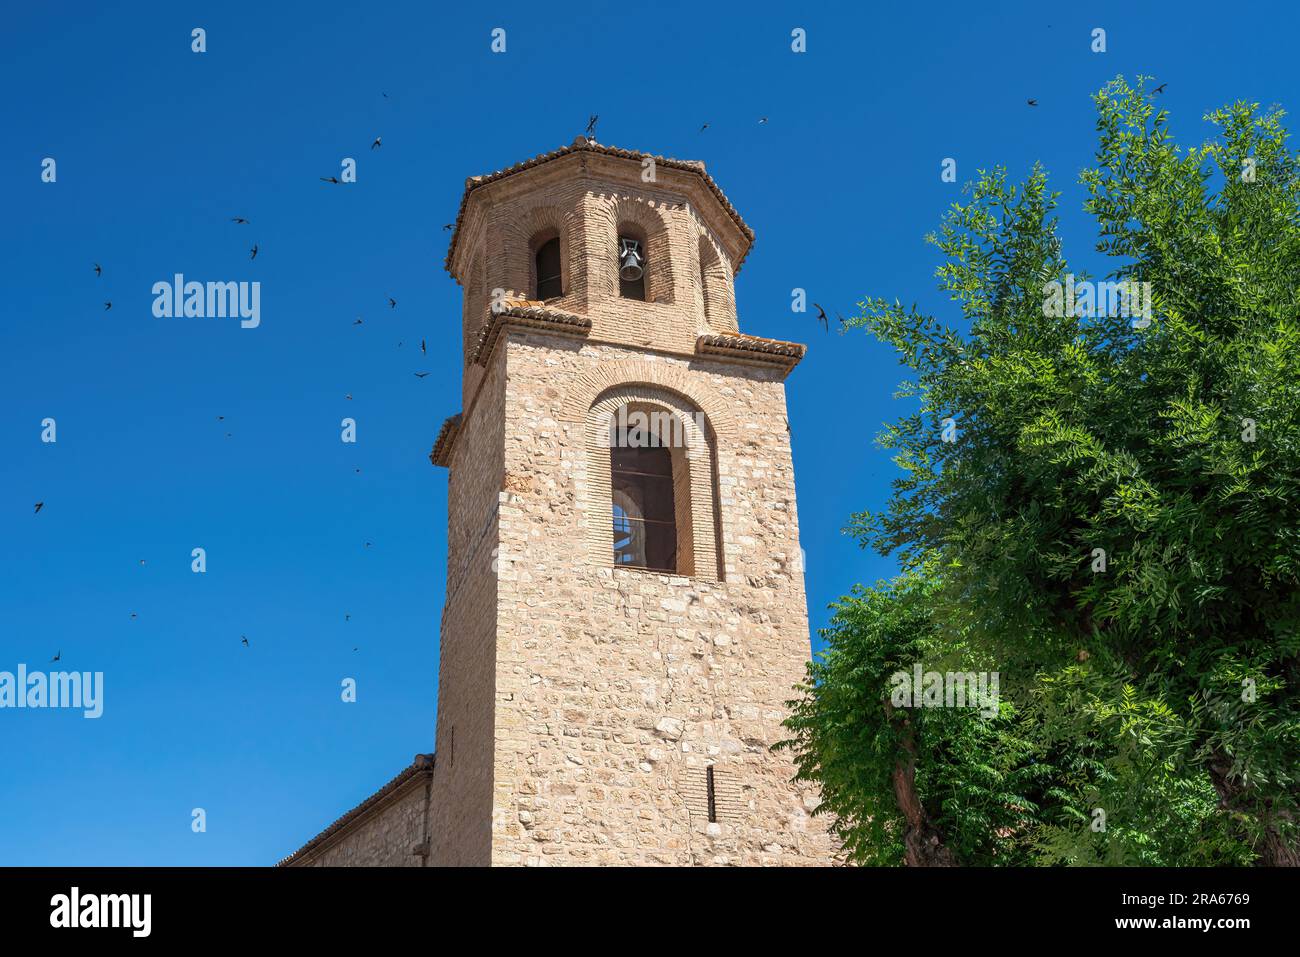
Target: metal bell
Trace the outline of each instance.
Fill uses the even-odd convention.
[[[621,280],[632,282],[639,280],[643,275],[644,271],[643,266],[644,258],[640,250],[639,241],[624,238],[621,242],[620,263],[619,275]]]

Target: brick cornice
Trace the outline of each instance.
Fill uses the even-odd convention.
[[[568,335],[583,336],[590,332],[592,324],[588,317],[546,307],[543,303],[531,300],[506,300],[504,307],[491,316],[490,321],[484,325],[470,359],[470,364],[486,365],[503,331],[508,327],[543,330]]]
[[[701,335],[696,342],[696,353],[711,358],[772,366],[782,369],[787,374],[799,363],[805,354],[807,347],[801,344],[738,333]]]

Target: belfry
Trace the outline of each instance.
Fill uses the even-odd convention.
[[[285,862],[294,864],[585,865],[830,864],[836,851],[810,786],[794,783],[791,759],[772,748],[810,651],[784,381],[805,352],[801,345],[740,333],[733,284],[754,236],[702,165],[605,146],[581,137],[574,144],[466,183],[445,265],[462,289],[463,406],[440,427],[430,460],[449,469],[447,588],[441,624],[436,755],[422,755],[387,787]]]

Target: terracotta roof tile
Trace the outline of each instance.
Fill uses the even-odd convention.
[[[545,306],[542,302],[531,300],[504,300],[502,309],[491,317],[482,329],[470,357],[470,364],[485,364],[493,349],[506,324],[534,328],[545,328],[577,335],[585,335],[590,331],[592,324],[590,318]]]
[[[450,453],[462,421],[462,414],[458,413],[445,420],[439,431],[430,454],[430,462],[436,466],[450,467]]]
[[[276,866],[283,867],[297,864],[326,841],[344,830],[357,819],[395,793],[414,778],[431,774],[435,763],[434,753],[416,755],[414,762],[356,807],[347,812],[293,853],[281,859]]]
[[[696,354],[743,359],[771,363],[791,370],[805,356],[807,347],[802,344],[739,333],[701,335],[696,342]]]

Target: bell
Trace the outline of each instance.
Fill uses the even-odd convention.
[[[638,242],[634,240],[623,240],[620,258],[620,266],[619,275],[621,280],[635,282],[643,277],[643,258],[640,251]]]

